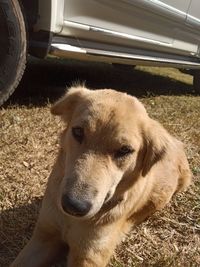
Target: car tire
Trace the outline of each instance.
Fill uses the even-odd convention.
[[[20,4],[17,0],[0,0],[0,106],[4,103],[14,91],[21,79],[25,69],[26,64],[27,52],[27,45],[26,30],[24,18]]]
[[[193,87],[194,89],[197,94],[200,94],[200,70],[195,70],[193,74]]]

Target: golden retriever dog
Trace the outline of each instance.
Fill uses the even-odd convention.
[[[135,97],[108,89],[93,91],[81,86],[69,89],[65,96],[52,106],[51,112],[55,115],[61,116],[66,126],[60,137],[60,148],[58,156],[49,178],[39,217],[32,238],[11,265],[13,267],[39,267],[50,266],[62,250],[66,248],[67,260],[66,267],[103,267],[107,266],[116,246],[134,225],[138,224],[156,211],[162,209],[170,200],[174,193],[187,188],[191,180],[191,174],[183,148],[182,143],[173,137],[157,122],[149,117],[144,107]]]

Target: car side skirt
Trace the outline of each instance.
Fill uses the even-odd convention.
[[[146,50],[135,49],[128,47],[124,47],[90,41],[82,40],[78,40],[74,38],[53,36],[51,46],[48,54],[58,57],[75,59],[84,60],[95,61],[99,61],[111,63],[116,63],[132,65],[142,65],[161,66],[172,67],[198,69],[200,68],[200,59],[193,57],[182,56],[178,56],[173,54],[155,52]]]

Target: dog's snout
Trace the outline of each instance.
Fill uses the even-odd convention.
[[[86,215],[89,211],[92,205],[89,201],[83,200],[79,200],[72,196],[66,194],[62,196],[62,198],[61,202],[63,210],[67,213],[76,216],[82,216]]]

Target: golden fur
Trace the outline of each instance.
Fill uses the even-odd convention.
[[[107,89],[103,90],[92,91],[78,85],[76,88],[72,88],[50,109],[54,115],[61,116],[67,126],[61,135],[60,148],[58,156],[49,179],[38,221],[31,239],[16,259],[10,266],[15,267],[40,267],[49,266],[63,248],[68,248],[67,267],[103,267],[107,265],[117,244],[121,241],[122,237],[135,225],[141,222],[157,210],[161,209],[168,203],[175,192],[186,189],[191,180],[191,174],[182,144],[168,133],[160,124],[149,117],[143,105],[135,98],[126,94]],[[75,213],[64,210],[61,200],[63,196],[70,196],[81,204],[90,202],[91,206],[86,214],[80,216]],[[75,137],[72,128],[75,129]]]

